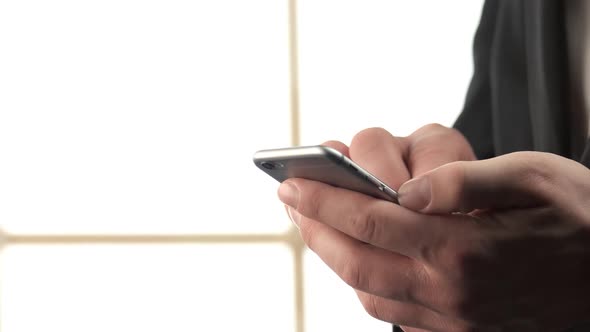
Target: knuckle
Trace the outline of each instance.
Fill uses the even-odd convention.
[[[336,140],[328,140],[321,144],[321,145],[325,146],[334,147],[332,148],[346,149],[347,147],[345,144],[340,141]]]
[[[461,132],[454,128],[447,128],[447,137],[445,141],[449,142],[451,144],[456,147],[459,146],[463,148],[457,150],[458,155],[456,156],[461,160],[476,160],[475,154],[469,143],[465,137]]]
[[[478,197],[470,194],[471,187],[465,186],[466,178],[466,172],[467,162],[463,161],[456,161],[444,165],[436,169],[435,174],[426,176],[431,176],[432,185],[440,189],[433,189],[436,193],[431,196],[431,206],[435,208],[443,206],[446,210],[451,209],[455,211],[464,211],[469,212],[469,208],[472,204],[472,199]],[[444,195],[442,190],[444,187]]]
[[[437,123],[432,123],[424,126],[415,131],[411,136],[413,139],[413,141],[434,140],[438,141],[442,139],[446,141],[450,139],[454,142],[458,138],[464,137],[455,129],[449,128]]]
[[[541,165],[535,163],[532,166],[530,172],[526,178],[530,183],[544,184],[553,182],[554,178],[554,172],[551,171],[548,166],[548,163],[544,163]]]
[[[363,270],[361,265],[361,261],[357,259],[349,259],[341,268],[339,274],[343,281],[350,286],[355,289],[365,289],[365,284],[362,272]]]
[[[527,176],[529,175],[533,177],[544,178],[550,179],[552,172],[552,166],[553,159],[551,154],[532,151],[522,151],[513,153],[510,157],[515,161],[514,167],[516,172],[524,173],[521,175]]]
[[[453,179],[456,185],[455,186],[457,190],[461,190],[456,194],[464,194],[463,189],[465,186],[466,177],[467,173],[467,163],[469,162],[463,161],[456,161],[442,166],[447,173],[443,175],[448,179]],[[464,197],[466,196],[460,195],[456,197]]]
[[[436,311],[454,315],[459,315],[465,307],[465,286],[464,271],[456,271],[446,265],[445,267],[437,267],[433,269],[425,268],[414,276],[418,281],[413,283],[412,288],[408,302],[428,307]]]
[[[395,137],[389,132],[383,128],[377,127],[365,129],[355,134],[351,142],[350,147],[353,151],[363,150],[362,151],[372,150],[376,148],[381,146],[387,142],[387,145],[397,149],[401,149],[401,141]]]
[[[452,153],[453,160],[471,160],[475,158],[472,150],[466,139],[461,132],[453,128],[449,128],[436,123],[432,123],[424,126],[419,129],[412,134],[411,146],[412,154],[430,155],[443,153],[446,154]],[[438,143],[444,142],[446,143],[443,147]]]
[[[366,312],[371,316],[377,319],[382,320],[380,309],[379,311],[376,297],[371,295],[366,295],[364,296],[360,296],[360,300],[363,307]]]
[[[425,125],[414,132],[422,136],[427,136],[425,137],[432,136],[443,137],[448,139],[457,140],[465,140],[464,136],[457,130],[453,128],[447,127],[438,123],[432,123]]]
[[[525,188],[530,188],[535,193],[542,195],[547,187],[552,185],[555,181],[555,171],[553,165],[558,157],[558,156],[547,153],[527,151],[513,153],[512,156],[514,163],[514,171],[517,178]]]
[[[377,138],[377,139],[381,138],[385,136],[391,136],[391,135],[388,131],[383,128],[379,127],[371,127],[373,128],[368,128],[361,131],[354,135],[351,145],[354,143],[359,143],[368,141],[371,142],[375,139]]]
[[[436,271],[440,269],[446,272],[459,272],[465,265],[467,260],[477,253],[477,248],[480,244],[475,245],[479,238],[474,238],[464,231],[460,231],[465,235],[458,239],[454,237],[442,236],[437,238],[420,248],[420,260],[424,262],[422,269],[416,269],[418,276],[424,280],[433,277],[430,275],[432,267]]]
[[[313,251],[314,251],[315,245],[315,233],[316,235],[315,228],[316,227],[315,223],[305,222],[307,223],[301,223],[302,226],[299,231],[302,239],[305,244]]]
[[[321,212],[321,204],[324,198],[326,190],[325,185],[315,185],[309,190],[301,190],[301,192],[297,208],[302,214],[309,217],[313,219],[319,219]],[[300,190],[302,187],[300,185]]]
[[[428,293],[431,288],[431,279],[430,274],[424,266],[418,266],[419,262],[414,265],[410,268],[406,274],[406,281],[403,286],[396,290],[394,294],[390,294],[390,298],[395,298],[403,302],[419,304],[428,302],[428,296],[423,295]]]
[[[446,131],[450,129],[438,123],[429,123],[419,128],[416,132],[435,132]]]
[[[449,245],[448,243],[452,240],[446,231],[449,226],[449,218],[439,217],[434,223],[432,221],[431,236],[418,239],[414,241],[418,259],[423,264],[427,266],[436,266],[439,261],[439,257],[441,250]]]
[[[377,217],[373,213],[361,212],[351,217],[349,223],[352,230],[353,236],[363,241],[372,243],[376,240],[379,233],[379,230],[378,230],[380,223]]]

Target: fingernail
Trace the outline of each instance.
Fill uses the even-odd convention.
[[[278,191],[278,195],[281,201],[285,204],[294,208],[296,208],[298,204],[299,197],[299,193],[297,188],[292,184],[288,182],[283,182],[280,186]]]
[[[399,190],[399,198],[398,198],[400,205],[415,211],[420,211],[426,208],[430,204],[431,196],[431,188],[429,179],[425,177],[418,177],[420,178],[413,179],[403,184]]]
[[[300,224],[301,215],[295,210],[292,208],[287,206],[286,208],[289,216],[294,225],[299,229],[300,228],[299,224]]]

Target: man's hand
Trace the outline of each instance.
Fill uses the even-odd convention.
[[[350,191],[303,179],[295,179],[284,182],[279,189],[279,197],[289,207],[293,221],[299,225],[303,239],[346,283],[361,291],[361,301],[370,314],[382,320],[432,331],[559,331],[578,321],[590,319],[590,170],[573,161],[551,154],[526,152],[512,154],[483,161],[453,162],[426,173],[404,184],[400,189],[400,206]]]
[[[395,137],[382,128],[369,128],[358,133],[353,139],[349,147],[340,142],[332,141],[323,144],[338,150],[349,157],[361,166],[393,188],[397,189],[408,180],[449,162],[465,160],[475,160],[475,156],[469,144],[458,131],[436,124],[430,124],[419,129],[407,137]],[[363,300],[376,298],[357,289],[358,296]],[[413,332],[417,330],[404,327],[406,332]]]
[[[332,141],[323,144],[338,150],[393,188],[397,189],[408,180],[447,163],[455,161],[475,160],[475,156],[469,144],[458,131],[436,124],[430,124],[419,129],[407,137],[395,137],[382,128],[372,128],[361,131],[353,138],[349,148],[343,143]]]

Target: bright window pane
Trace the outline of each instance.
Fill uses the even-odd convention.
[[[162,0],[146,1],[130,0],[80,1],[8,0],[0,2],[0,193],[2,227],[13,232],[109,232],[277,232],[285,229],[284,210],[275,197],[276,183],[254,167],[251,158],[256,149],[289,145],[287,6],[285,1],[267,0],[218,0],[212,1]]]
[[[306,251],[304,262],[306,274],[305,283],[305,302],[306,332],[342,331],[391,332],[392,325],[375,319],[365,311],[352,288],[347,285],[312,252]]]
[[[430,0],[408,1],[371,0],[300,0],[300,10],[302,139],[305,144],[316,144],[329,139],[338,139],[348,143],[355,133],[365,128],[377,126],[386,128],[396,135],[406,135],[423,125],[434,121],[451,126],[462,107],[468,82],[472,73],[472,41],[482,6],[482,1],[444,1]]]
[[[179,332],[208,331],[294,331],[293,262],[290,249],[278,245],[223,246],[166,246],[54,246],[10,247],[3,253],[0,327],[3,332],[53,331],[68,332],[86,332],[171,331]]]

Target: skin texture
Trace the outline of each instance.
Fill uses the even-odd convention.
[[[582,320],[590,320],[590,209],[590,170],[574,161],[550,154],[534,152],[520,152],[477,162],[469,145],[458,132],[438,125],[429,125],[404,138],[395,137],[380,128],[367,129],[355,136],[349,148],[338,142],[325,143],[339,150],[394,188],[399,188],[401,206],[351,191],[304,179],[289,179],[279,186],[279,198],[287,207],[290,217],[299,228],[304,241],[327,265],[355,290],[367,312],[378,319],[403,325],[405,331],[560,331]]]

